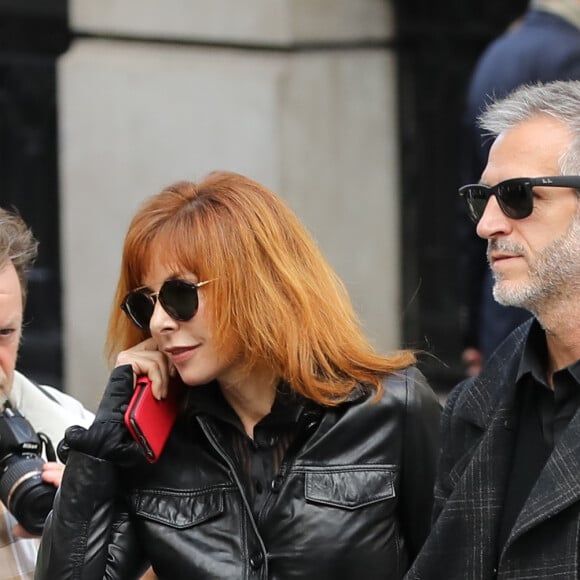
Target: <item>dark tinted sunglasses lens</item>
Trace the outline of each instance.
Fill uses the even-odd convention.
[[[497,188],[496,195],[499,204],[504,213],[509,217],[516,219],[522,219],[529,216],[532,212],[533,208],[533,194],[530,187],[524,183],[508,183]]]
[[[462,190],[466,201],[469,215],[472,220],[476,223],[480,220],[484,212],[489,196],[489,189],[482,186],[472,186],[474,187],[469,187]]]
[[[196,314],[198,307],[198,295],[197,288],[194,284],[180,280],[169,280],[164,283],[159,293],[159,300],[163,308],[170,316],[176,320],[185,321],[189,320]]]
[[[144,329],[148,329],[151,318],[153,314],[154,306],[149,297],[140,291],[135,291],[128,294],[123,303],[123,309],[138,327]]]

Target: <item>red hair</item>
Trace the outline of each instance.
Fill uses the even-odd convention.
[[[399,351],[387,357],[377,354],[363,335],[346,290],[301,223],[281,199],[262,185],[238,174],[215,171],[199,183],[179,182],[145,201],[131,222],[124,244],[120,276],[108,330],[107,349],[111,362],[120,351],[135,345],[146,337],[145,332],[136,329],[118,307],[127,292],[142,285],[144,277],[154,259],[164,259],[164,265],[183,273],[190,272],[200,280],[216,280],[202,290],[213,321],[212,336],[225,354],[238,355],[247,373],[260,364],[266,363],[297,392],[322,404],[332,405],[344,400],[359,382],[381,393],[383,376],[401,369],[416,361],[411,351]]]

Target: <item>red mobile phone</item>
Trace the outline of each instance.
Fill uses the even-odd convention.
[[[169,388],[167,398],[158,401],[153,395],[151,388],[151,382],[147,376],[141,376],[137,378],[135,390],[124,416],[125,424],[133,437],[144,451],[148,461],[152,463],[158,459],[165,445],[178,414],[180,401],[177,388]]]

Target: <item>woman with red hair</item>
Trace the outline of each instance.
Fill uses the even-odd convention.
[[[405,350],[386,356],[375,353],[363,335],[345,289],[300,222],[279,197],[260,184],[235,173],[214,172],[199,183],[180,182],[145,201],[131,222],[125,241],[120,275],[108,335],[108,349],[114,369],[94,423],[89,429],[69,429],[60,450],[68,456],[63,483],[45,527],[37,569],[37,580],[61,578],[106,579],[136,578],[150,564],[159,578],[204,580],[246,578],[281,579],[400,579],[428,533],[440,410],[437,399],[414,364],[414,354]],[[159,461],[147,462],[122,421],[137,377],[146,374],[158,399],[178,393],[182,407]]]

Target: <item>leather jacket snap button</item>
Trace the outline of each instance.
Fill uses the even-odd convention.
[[[253,569],[257,569],[261,567],[265,558],[261,552],[256,552],[255,554],[251,556],[249,562],[251,566]]]
[[[282,476],[277,476],[272,480],[271,485],[271,489],[274,493],[278,493],[282,485],[283,481],[283,480]]]

